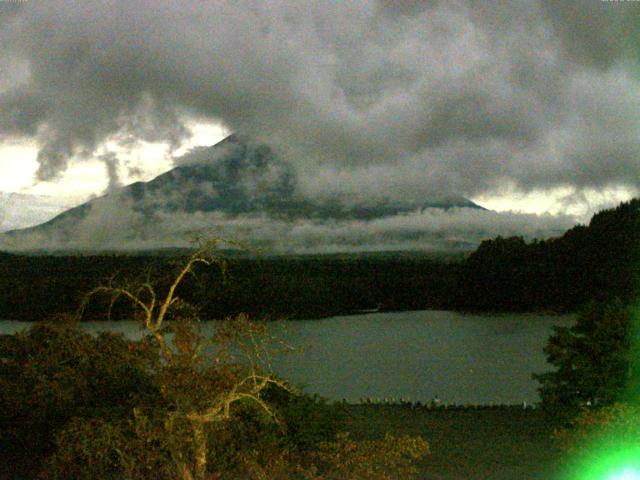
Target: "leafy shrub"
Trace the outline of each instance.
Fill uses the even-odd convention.
[[[51,450],[55,433],[74,417],[119,417],[123,411],[129,411],[146,398],[156,395],[148,373],[145,359],[121,334],[103,333],[95,337],[80,330],[71,323],[61,320],[36,324],[27,331],[5,338],[0,343],[0,440],[4,454],[15,458],[13,468],[19,469],[20,457],[29,465]]]
[[[343,409],[338,405],[328,405],[326,400],[316,395],[299,394],[272,385],[264,394],[264,398],[271,405],[278,416],[282,421],[282,427],[286,434],[287,447],[303,452],[317,448],[320,443],[330,441],[340,432],[346,429],[346,416]]]
[[[41,479],[64,480],[70,479],[85,480],[101,479],[110,480],[126,479],[131,480],[143,480],[151,478],[159,480],[176,478],[177,473],[168,453],[163,446],[163,442],[160,438],[153,439],[149,432],[141,435],[136,430],[135,420],[88,418],[75,417],[56,433],[54,452],[48,457],[40,474]]]
[[[311,456],[317,465],[321,480],[361,479],[378,480],[411,479],[415,477],[417,470],[415,463],[429,452],[428,443],[420,437],[411,437],[407,436],[397,437],[387,434],[384,439],[365,441],[355,441],[351,439],[348,433],[342,433],[337,435],[334,441],[321,444],[320,449]]]

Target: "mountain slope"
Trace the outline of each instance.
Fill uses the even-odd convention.
[[[236,135],[231,135],[214,146],[196,149],[178,160],[178,166],[148,182],[137,182],[63,212],[50,220],[34,227],[6,232],[14,243],[29,237],[34,247],[50,248],[51,244],[62,247],[67,243],[79,243],[91,239],[94,245],[100,245],[103,238],[112,238],[114,233],[126,225],[126,231],[120,233],[124,241],[132,242],[138,239],[150,242],[156,237],[158,247],[162,244],[160,237],[165,238],[172,233],[167,221],[169,217],[176,228],[174,233],[215,228],[222,222],[234,222],[234,228],[242,230],[246,221],[255,222],[256,218],[271,219],[280,224],[298,221],[330,222],[371,221],[431,208],[441,209],[458,208],[482,208],[458,195],[436,200],[385,200],[373,202],[353,201],[345,197],[335,196],[331,198],[315,199],[306,198],[299,192],[296,174],[292,166],[278,157],[269,146],[252,143]],[[154,228],[162,223],[162,228]]]

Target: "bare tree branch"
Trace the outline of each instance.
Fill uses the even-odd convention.
[[[160,368],[161,391],[170,398],[176,391],[180,396],[184,390],[183,373],[188,372],[187,378],[213,386],[214,391],[203,389],[210,397],[193,396],[173,410],[164,412],[164,427],[168,434],[172,433],[176,421],[182,420],[190,423],[193,434],[194,453],[174,452],[181,478],[203,480],[206,474],[207,458],[207,439],[204,425],[213,423],[229,421],[232,416],[232,406],[237,402],[246,401],[252,403],[279,424],[274,411],[262,397],[263,393],[271,384],[292,393],[290,385],[271,374],[270,356],[264,339],[265,329],[249,321],[246,315],[242,314],[221,324],[209,341],[205,341],[198,333],[198,328],[193,318],[181,318],[174,330],[176,335],[172,347],[166,337],[167,331],[163,326],[171,309],[181,309],[181,300],[176,294],[186,275],[193,275],[195,267],[200,264],[208,266],[217,265],[226,276],[227,262],[214,253],[219,240],[209,240],[201,244],[199,249],[181,266],[169,286],[165,295],[161,297],[151,281],[149,273],[144,283],[115,285],[115,276],[110,278],[108,282],[93,289],[85,297],[78,313],[81,317],[91,298],[98,295],[110,296],[109,317],[114,304],[121,297],[126,298],[136,310],[142,313],[144,327],[157,343],[165,362]],[[218,348],[214,357],[207,357],[205,348],[209,345]],[[235,360],[236,352],[240,352],[240,360]],[[194,383],[193,387],[196,392],[200,384]],[[263,375],[262,368],[268,368]],[[193,454],[192,461],[187,460]]]

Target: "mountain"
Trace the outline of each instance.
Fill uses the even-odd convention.
[[[66,244],[91,240],[93,246],[100,245],[101,239],[113,239],[113,234],[126,228],[121,237],[129,243],[137,239],[162,245],[161,239],[174,234],[216,228],[221,224],[233,224],[235,234],[248,222],[255,223],[257,218],[269,218],[279,225],[297,221],[333,222],[370,221],[430,208],[447,209],[455,207],[483,208],[459,196],[424,201],[389,199],[373,202],[357,201],[337,195],[329,198],[315,199],[306,198],[299,192],[296,173],[292,166],[277,156],[273,149],[263,144],[256,144],[238,135],[231,135],[214,146],[198,148],[178,159],[176,167],[148,182],[136,182],[72,208],[37,226],[8,232],[6,237],[15,243],[28,238],[34,248],[54,245],[62,248]]]

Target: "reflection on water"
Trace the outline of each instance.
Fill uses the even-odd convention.
[[[334,400],[345,399],[352,402],[367,397],[379,399],[388,398],[428,401],[436,397],[447,403],[531,403],[538,400],[537,384],[531,377],[531,373],[549,370],[542,349],[553,325],[571,325],[574,316],[550,316],[529,314],[507,315],[470,315],[447,311],[415,311],[329,318],[320,320],[290,321],[272,325],[273,333],[295,348],[296,352],[274,358],[273,367],[278,374],[309,391]],[[131,338],[139,338],[145,333],[135,322],[87,322],[82,327],[90,331],[107,330],[121,332]],[[29,325],[21,322],[0,321],[0,333],[12,333]],[[212,331],[213,324],[203,324],[204,331]]]

